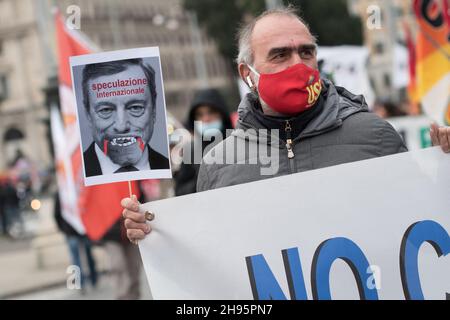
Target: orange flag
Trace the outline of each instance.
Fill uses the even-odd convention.
[[[111,227],[118,219],[121,215],[122,209],[120,205],[120,200],[129,195],[128,183],[124,182],[85,187],[83,181],[82,154],[80,148],[80,138],[77,125],[75,97],[72,88],[72,84],[70,68],[69,57],[79,55],[93,53],[92,45],[89,45],[87,39],[79,32],[67,27],[61,14],[57,12],[55,17],[59,70],[58,74],[59,80],[59,88],[61,107],[64,125],[64,138],[66,142],[66,150],[70,153],[70,158],[72,171],[71,176],[76,195],[78,214],[83,227],[88,237],[93,240],[99,240]],[[140,193],[136,182],[132,182],[133,193],[139,197]],[[64,195],[60,194],[60,198],[64,200]],[[66,188],[60,188],[58,190],[65,190]]]
[[[416,47],[416,79],[415,92],[417,99],[421,102],[424,112],[431,118],[439,123],[450,125],[450,20],[448,10],[448,0],[414,0],[414,7],[418,28]]]

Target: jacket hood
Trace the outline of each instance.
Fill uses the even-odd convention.
[[[217,89],[205,89],[197,91],[195,95],[191,104],[187,119],[185,125],[187,129],[192,131],[194,128],[194,113],[196,108],[202,105],[207,105],[219,111],[222,116],[223,123],[224,129],[228,129],[232,128],[231,120],[229,111],[224,100],[222,96]]]

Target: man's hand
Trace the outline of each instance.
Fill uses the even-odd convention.
[[[445,153],[450,153],[450,127],[439,127],[436,123],[432,123],[431,127],[430,128],[430,134],[433,146],[437,146],[440,145],[442,149]]]
[[[132,243],[137,244],[137,241],[144,239],[147,234],[150,233],[151,229],[150,225],[146,223],[146,219],[144,214],[139,212],[139,203],[135,195],[133,195],[132,198],[126,198],[122,199],[121,204],[124,209],[122,214],[125,219],[124,224],[127,231],[127,237]]]

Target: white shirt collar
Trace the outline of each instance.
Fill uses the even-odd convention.
[[[115,163],[107,156],[106,156],[96,143],[94,143],[95,145],[95,150],[97,157],[99,161],[102,172],[102,174],[111,174],[121,168],[121,166]],[[150,170],[150,167],[148,153],[148,146],[146,145],[142,156],[138,163],[133,166],[139,170]]]

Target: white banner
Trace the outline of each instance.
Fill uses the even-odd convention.
[[[155,299],[403,299],[447,299],[450,292],[450,236],[450,157],[437,147],[265,180],[144,204],[144,208],[153,210],[157,216],[152,223],[153,231],[139,245],[148,280]]]

